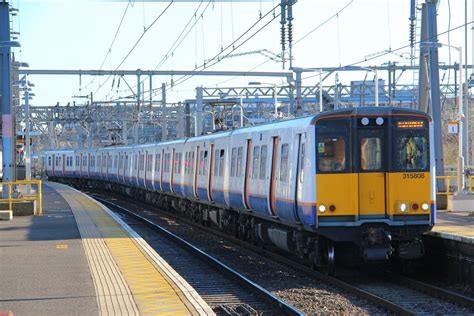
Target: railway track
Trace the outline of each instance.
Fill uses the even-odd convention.
[[[399,275],[391,275],[389,279],[376,279],[355,277],[341,278],[336,278],[314,270],[305,265],[270,251],[252,245],[246,242],[224,233],[195,223],[187,219],[166,212],[166,215],[206,232],[231,241],[254,252],[263,257],[305,274],[348,293],[353,294],[377,306],[386,312],[404,315],[433,314],[458,314],[462,315],[474,313],[474,299],[432,285]],[[121,206],[99,198],[103,202],[109,205]],[[151,221],[143,217],[147,221]]]
[[[431,314],[448,315],[472,315],[474,312],[474,300],[470,298],[454,292],[448,291],[432,285],[399,275],[390,275],[384,278],[379,277],[375,279],[369,277],[357,278],[354,280],[346,280],[344,281],[362,290],[375,295],[400,307],[398,313],[406,315],[426,315]]]
[[[145,240],[194,288],[209,305],[217,315],[304,315],[298,309],[278,298],[260,286],[215,258],[199,249],[175,234],[146,218],[126,208],[94,195],[92,197],[113,211],[121,215],[128,224],[140,233]]]

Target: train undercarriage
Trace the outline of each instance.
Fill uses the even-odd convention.
[[[67,184],[80,188],[94,189],[122,194],[132,198],[158,207],[164,210],[173,210],[197,223],[208,226],[213,226],[234,236],[253,244],[270,248],[290,254],[314,268],[327,269],[333,271],[336,261],[346,263],[356,264],[360,262],[388,262],[393,259],[412,260],[421,258],[424,254],[423,244],[421,240],[421,234],[431,228],[424,226],[414,226],[398,228],[394,228],[384,224],[373,224],[356,227],[327,227],[319,229],[318,233],[308,232],[299,227],[285,226],[267,219],[260,218],[249,212],[226,209],[210,204],[179,197],[169,194],[164,194],[143,189],[99,180],[62,178],[50,178],[50,180]]]

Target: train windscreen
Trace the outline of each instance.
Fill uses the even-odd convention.
[[[424,172],[429,171],[429,163],[430,159],[429,154],[429,140],[428,123],[424,120],[416,119],[418,120],[399,120],[394,122],[394,126],[392,170],[396,172]]]

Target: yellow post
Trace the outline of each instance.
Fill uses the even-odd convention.
[[[445,178],[447,183],[446,195],[449,195],[450,193],[450,178],[449,176]]]
[[[9,208],[12,212],[13,211],[12,204],[13,204],[12,201],[12,184],[10,183],[8,183],[8,198]]]
[[[38,180],[38,212],[38,216],[42,216],[42,180]]]

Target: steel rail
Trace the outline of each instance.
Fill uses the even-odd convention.
[[[280,299],[262,287],[223,263],[219,260],[211,256],[180,237],[148,219],[126,208],[102,198],[93,195],[89,195],[103,204],[110,206],[118,211],[126,214],[143,223],[150,228],[168,238],[191,253],[195,255],[205,262],[239,282],[239,283],[252,291],[262,298],[268,303],[277,308],[287,315],[304,315],[302,312],[290,304]]]
[[[314,270],[303,264],[270,251],[253,245],[247,242],[225,233],[199,224],[181,216],[167,212],[154,206],[153,209],[164,213],[168,216],[200,230],[228,240],[267,258],[270,259],[313,277],[323,282],[334,286],[342,290],[353,294],[386,310],[393,313],[403,315],[416,315],[416,312],[408,309],[400,305],[372,292],[338,278],[330,276]],[[464,307],[470,308],[474,308],[474,299],[454,292],[450,291],[406,277],[395,273],[392,277],[394,283],[399,283],[407,287],[428,295],[434,297],[457,304]]]
[[[397,315],[412,316],[416,314],[404,308],[381,297],[369,292],[336,278],[314,270],[305,265],[295,262],[295,261],[269,251],[250,244],[246,242],[222,232],[200,225],[180,216],[165,212],[165,214],[194,227],[217,236],[231,241],[243,247],[261,255],[313,277],[323,282],[334,286],[341,290],[348,292]],[[152,227],[158,226],[149,220],[119,205],[94,195],[92,197],[105,204],[108,204],[123,210],[134,217],[138,218]],[[163,228],[163,230],[182,241],[181,238]],[[273,297],[276,297],[264,289],[257,285],[259,288]],[[250,282],[253,287],[253,282],[244,277],[246,282]],[[213,258],[220,265],[226,266],[219,261]],[[234,273],[240,274],[234,270],[226,267]],[[198,249],[204,256],[208,255]],[[186,243],[193,248],[195,247],[183,240]],[[282,302],[290,307],[295,308],[284,302]]]
[[[470,308],[474,308],[474,299],[470,297],[451,291],[442,288],[420,281],[410,278],[405,276],[397,275],[395,280],[400,281],[405,285],[414,289],[432,296],[448,300],[454,303]]]

